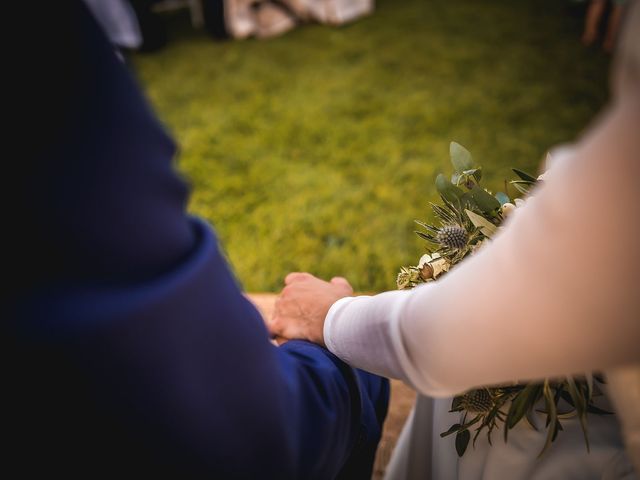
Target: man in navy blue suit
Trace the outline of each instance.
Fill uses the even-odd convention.
[[[34,35],[25,39],[9,75],[14,82],[9,91],[21,105],[11,116],[16,135],[7,136],[8,145],[20,145],[19,157],[11,160],[3,191],[10,206],[4,220],[10,228],[3,241],[5,279],[9,281],[2,307],[4,468],[26,478],[44,472],[72,477],[162,477],[352,479],[369,477],[388,401],[388,381],[350,368],[324,349],[306,342],[292,341],[278,348],[271,344],[259,313],[242,295],[219,250],[214,233],[207,224],[184,213],[187,190],[171,166],[175,147],[147,106],[130,76],[81,2],[41,2],[36,15],[27,15]],[[31,139],[19,143],[19,134]]]

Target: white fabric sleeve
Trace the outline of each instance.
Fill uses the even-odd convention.
[[[364,296],[343,298],[335,303],[328,312],[324,326],[324,338],[328,349],[333,352],[339,352],[342,359],[348,363],[358,362],[357,354],[366,351],[370,348],[376,349],[368,357],[366,370],[387,377],[400,378],[409,383],[409,379],[405,376],[403,367],[396,355],[405,352],[401,345],[393,345],[402,338],[398,332],[393,330],[398,328],[398,321],[391,321],[400,317],[400,311],[404,305],[404,300],[409,298],[408,291],[394,291],[385,293],[372,297]],[[338,317],[343,317],[342,311],[349,308],[349,320],[342,322],[333,321]],[[356,358],[351,358],[351,353],[356,354]]]
[[[640,212],[638,196],[640,138],[636,130],[640,122],[640,108],[636,106],[614,108],[577,148],[575,155],[553,168],[535,194],[509,218],[501,232],[491,243],[436,282],[409,291],[389,292],[371,297],[358,297],[341,300],[331,308],[325,323],[325,341],[331,351],[354,366],[407,381],[423,393],[432,396],[448,396],[476,386],[578,373],[640,362]]]

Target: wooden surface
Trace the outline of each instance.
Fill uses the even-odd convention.
[[[396,444],[403,425],[412,407],[415,400],[415,392],[401,382],[392,379],[391,384],[391,395],[389,409],[382,436],[376,457],[372,479],[378,480],[382,478],[386,467]],[[273,311],[276,295],[272,294],[249,294],[248,297],[254,303],[265,318],[269,318]]]

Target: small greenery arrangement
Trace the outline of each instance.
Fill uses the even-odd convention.
[[[500,192],[494,195],[481,186],[482,169],[475,164],[469,151],[453,141],[450,145],[450,157],[455,171],[450,180],[440,173],[436,180],[436,187],[443,203],[431,205],[439,224],[434,225],[416,220],[422,231],[415,232],[428,243],[428,253],[423,255],[416,266],[402,267],[397,278],[398,289],[412,288],[420,284],[435,281],[456,265],[475,252],[496,233],[503,220],[525,202],[521,199],[511,200],[506,193]],[[587,413],[610,414],[593,404],[593,398],[601,394],[598,383],[604,383],[599,375],[586,375],[582,377],[568,377],[564,379],[547,379],[540,383],[500,385],[471,390],[454,398],[450,412],[461,412],[461,422],[454,425],[440,436],[456,435],[455,444],[458,455],[463,456],[471,439],[471,429],[475,430],[473,444],[483,430],[487,432],[489,445],[492,441],[491,434],[503,423],[503,439],[507,442],[509,430],[524,419],[538,431],[535,413],[546,415],[545,427],[547,431],[546,441],[540,455],[549,447],[563,428],[561,420],[571,417],[577,417],[583,430],[587,451],[589,447],[587,431]],[[512,169],[519,178],[509,183],[524,196],[542,177],[536,178],[517,169]]]

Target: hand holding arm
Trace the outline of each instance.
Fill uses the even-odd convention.
[[[277,300],[273,317],[268,323],[269,330],[274,335],[288,339],[305,339],[325,347],[323,332],[325,318],[332,305],[339,299],[353,295],[353,289],[347,280],[341,277],[334,277],[328,283],[308,273],[293,272],[285,277],[285,287]]]

